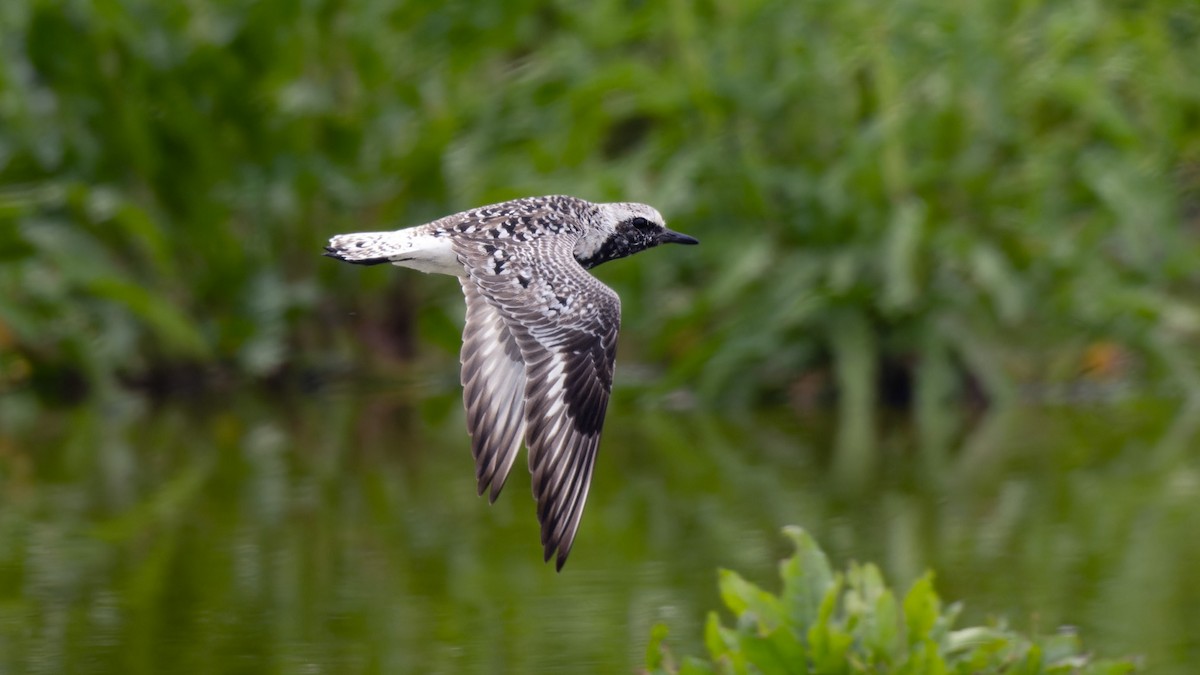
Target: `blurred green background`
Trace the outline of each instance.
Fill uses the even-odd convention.
[[[1031,628],[1079,624],[1101,654],[1142,653],[1163,672],[1192,672],[1199,661],[1200,465],[1194,441],[1200,398],[1200,7],[1193,2],[758,0],[743,2],[415,2],[372,0],[7,0],[0,12],[0,672],[160,672],[186,643],[193,672],[507,671],[630,670],[654,617],[697,629],[718,564],[769,573],[779,526],[803,524],[836,556],[876,559],[903,584],[934,565],[949,596]],[[624,316],[615,400],[581,540],[564,575],[543,574],[523,476],[492,510],[474,498],[456,380],[463,303],[455,282],[406,270],[342,266],[318,255],[331,234],[405,227],[488,202],[546,193],[651,203],[701,247],[658,250],[596,270],[623,298]],[[408,485],[410,468],[428,461],[440,483]],[[564,640],[518,639],[550,621]],[[490,593],[502,593],[504,608],[484,611]],[[438,627],[396,628],[436,617]]]

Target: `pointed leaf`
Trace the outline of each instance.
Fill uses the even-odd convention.
[[[909,644],[916,644],[928,638],[939,617],[940,602],[932,586],[932,573],[927,573],[913,584],[903,603]]]
[[[729,570],[719,570],[719,588],[722,599],[732,612],[741,619],[749,619],[758,624],[760,631],[764,633],[773,629],[784,622],[779,602],[774,596]]]
[[[782,600],[791,623],[797,630],[803,631],[817,619],[817,611],[834,581],[834,575],[828,559],[812,537],[800,527],[789,526],[782,531],[792,540],[796,550],[794,554],[780,563],[780,572],[783,582]]]
[[[646,648],[645,662],[648,670],[657,670],[663,668],[665,644],[664,643],[668,633],[668,628],[664,623],[658,622],[652,627],[650,639]]]

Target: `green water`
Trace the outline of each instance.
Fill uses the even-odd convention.
[[[716,606],[715,569],[728,566],[774,588],[774,562],[788,551],[778,529],[796,523],[813,532],[839,566],[851,559],[878,561],[892,582],[903,588],[929,566],[944,599],[965,601],[967,622],[1000,616],[1024,630],[1049,631],[1068,624],[1100,655],[1143,654],[1151,672],[1193,673],[1200,663],[1200,464],[1192,445],[1194,415],[1171,401],[1016,410],[975,418],[953,417],[930,442],[902,420],[884,419],[874,435],[873,465],[839,462],[834,420],[780,411],[732,420],[707,412],[675,412],[654,400],[620,392],[611,411],[588,507],[571,559],[560,575],[542,561],[527,473],[515,472],[495,506],[475,496],[472,466],[456,392],[446,386],[433,396],[403,391],[307,396],[238,396],[218,401],[180,401],[154,406],[133,397],[45,414],[16,396],[0,400],[0,673],[176,673],[629,672],[639,664],[652,623],[666,620],[676,651],[699,653],[703,613]]]

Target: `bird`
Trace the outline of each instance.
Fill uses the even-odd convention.
[[[572,548],[586,500],[612,385],[620,317],[619,295],[586,270],[666,243],[698,245],[696,238],[668,229],[661,214],[649,205],[629,202],[595,203],[564,195],[521,198],[468,210],[424,224],[393,231],[344,234],[331,237],[324,255],[357,265],[391,264],[424,272],[457,276],[466,300],[466,315],[460,359],[464,403],[479,496],[488,491],[490,503],[497,500],[524,441],[546,563],[556,555],[556,572],[561,570]]]

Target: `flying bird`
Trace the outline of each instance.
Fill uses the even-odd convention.
[[[567,195],[523,198],[469,210],[422,225],[394,231],[337,235],[330,240],[325,255],[354,264],[371,265],[384,263],[458,277],[467,303],[461,355],[461,379],[479,495],[490,489],[489,501],[497,499],[524,439],[546,562],[557,552],[556,567],[560,571],[569,555],[585,504],[612,384],[620,313],[619,296],[585,270],[665,243],[698,244],[697,239],[667,229],[658,210],[640,203],[592,203]]]

